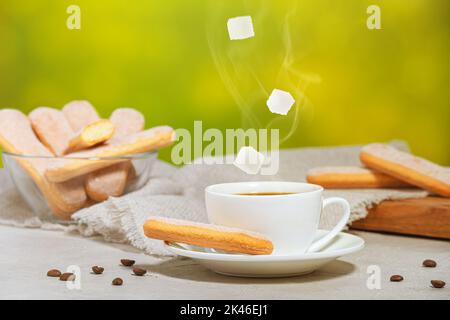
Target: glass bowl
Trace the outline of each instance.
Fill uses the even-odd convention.
[[[106,200],[110,196],[121,196],[140,189],[147,183],[150,177],[152,167],[157,158],[157,151],[114,157],[72,157],[68,156],[60,157],[27,155],[10,153],[4,151],[2,156],[4,165],[22,198],[37,217],[43,220],[70,220],[70,216],[78,210]]]

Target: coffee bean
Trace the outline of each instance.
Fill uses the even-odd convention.
[[[404,278],[400,275],[393,275],[390,277],[390,281],[393,282],[399,282],[404,280]]]
[[[47,272],[47,276],[52,277],[60,277],[61,275],[61,271],[60,271],[56,269],[52,269]]]
[[[425,259],[427,260],[424,260],[422,264],[424,267],[428,267],[433,268],[437,266],[437,263],[433,260],[429,259]]]
[[[123,284],[123,280],[120,278],[116,278],[112,281],[112,285],[119,286],[121,286]]]
[[[60,276],[59,280],[64,281],[74,281],[75,279],[75,275],[72,273],[64,273]]]
[[[133,273],[137,276],[142,276],[146,274],[148,272],[144,269],[135,267],[134,269],[133,267]]]
[[[97,266],[93,266],[92,269],[92,271],[96,274],[102,274],[104,270],[104,268],[102,267]]]
[[[133,266],[135,264],[135,260],[126,259],[122,259],[120,260],[122,264],[122,265],[127,266]]]
[[[440,280],[431,280],[431,283],[434,288],[442,288],[447,284],[444,281]]]

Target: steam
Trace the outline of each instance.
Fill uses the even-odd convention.
[[[288,140],[297,130],[303,117],[313,117],[313,105],[305,93],[310,84],[321,82],[319,75],[303,73],[294,67],[296,60],[293,54],[293,47],[291,31],[291,22],[297,11],[297,1],[289,10],[282,21],[282,33],[278,35],[281,42],[279,52],[282,56],[281,62],[277,62],[275,77],[269,77],[270,81],[265,80],[258,73],[271,72],[265,69],[265,65],[259,67],[255,66],[257,58],[265,49],[263,45],[265,40],[264,27],[275,27],[266,25],[269,16],[271,4],[267,1],[258,1],[258,8],[249,8],[246,1],[243,2],[244,6],[240,12],[244,15],[252,15],[255,31],[255,37],[250,39],[234,41],[229,40],[226,33],[226,22],[228,18],[233,17],[233,13],[228,13],[223,6],[223,2],[213,1],[208,10],[207,37],[209,47],[214,64],[225,86],[230,93],[242,113],[242,128],[264,128],[268,129],[277,128],[281,131],[280,144]],[[266,101],[273,88],[283,89],[290,92],[294,97],[296,101],[290,112],[287,116],[277,116],[270,114],[271,119],[267,119],[268,115],[263,116],[267,109]],[[273,65],[276,58],[272,57],[270,61],[266,61],[266,65]]]

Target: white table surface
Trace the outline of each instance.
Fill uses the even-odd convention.
[[[98,238],[83,238],[76,234],[67,234],[57,231],[46,231],[38,229],[24,229],[4,226],[0,226],[0,299],[7,299],[450,299],[450,241],[436,240],[362,232],[352,232],[366,239],[366,246],[362,251],[343,257],[310,275],[278,279],[254,279],[229,277],[216,274],[188,259],[167,258],[161,259],[145,255],[126,245],[118,245],[105,242]],[[63,270],[70,265],[78,265],[81,269],[81,290],[69,290],[64,283],[55,278],[46,277],[46,272],[53,267]],[[368,275],[367,267],[371,265],[379,265],[381,273],[381,289],[369,290],[366,285]],[[132,276],[130,269],[120,266],[119,262],[123,257],[137,260],[136,265],[149,269],[149,275],[142,277]],[[441,290],[430,287],[430,279],[440,279],[447,282],[447,286]],[[421,266],[422,261],[428,258],[438,261],[438,268],[425,268]],[[94,275],[89,272],[92,265],[101,265],[106,269],[103,275]],[[406,280],[398,283],[389,282],[389,277],[393,274],[402,274]],[[120,287],[111,286],[111,280],[116,277],[121,277],[124,281],[124,285]]]

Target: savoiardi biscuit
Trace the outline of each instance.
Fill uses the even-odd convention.
[[[271,241],[265,237],[259,234],[243,230],[209,224],[197,223],[189,221],[157,217],[152,217],[145,222],[143,227],[145,235],[150,238],[172,242],[176,242],[199,246],[201,247],[217,249],[232,253],[240,253],[254,255],[264,255],[271,254],[273,250],[273,245]]]
[[[29,118],[20,111],[11,109],[0,110],[0,143],[4,150],[11,153],[34,156],[29,158],[16,156],[15,159],[28,174],[41,191],[53,213],[60,218],[65,219],[69,219],[72,213],[83,207],[87,204],[87,197],[84,188],[84,181],[83,177],[68,180],[63,183],[53,183],[48,181],[44,176],[45,171],[52,159],[53,155],[37,138],[32,128]]]
[[[85,185],[88,196],[92,199],[98,201],[103,201],[107,199],[111,196],[117,197],[124,193],[127,183],[129,180],[129,174],[135,172],[134,168],[130,160],[122,163],[116,164],[103,169],[98,170],[88,174]],[[131,108],[118,108],[110,115],[110,120],[115,126],[115,132],[113,138],[118,138],[133,134],[142,131],[145,125],[145,117],[138,111]]]
[[[114,124],[116,128],[115,132],[114,137],[122,137],[133,134],[139,132],[143,130],[145,126],[145,119],[142,113],[132,108],[119,108],[114,110],[111,115],[109,120]]]
[[[374,143],[363,147],[360,153],[360,158],[361,162],[368,167],[382,172],[403,181],[445,197],[450,197],[450,168],[443,167],[427,160],[399,150],[389,145],[380,143]]]
[[[62,111],[72,128],[73,132],[79,132],[83,128],[88,125],[100,119],[98,114],[95,108],[87,101],[80,100],[70,102],[63,107]]]
[[[84,127],[71,138],[68,143],[68,147],[65,152],[66,154],[81,150],[86,149],[105,142],[111,138],[114,134],[115,129],[115,125],[109,120],[101,119],[89,124]]]
[[[378,171],[356,166],[332,166],[328,167],[319,167],[311,169],[307,172],[306,180],[310,183],[317,184],[325,188],[347,189],[354,188],[397,188],[412,187],[412,186],[402,181]]]
[[[123,195],[128,181],[128,174],[132,165],[130,161],[125,161],[93,172],[88,175],[85,182],[85,188],[89,198],[99,202],[106,200],[111,196],[116,197]]]
[[[66,149],[64,153],[69,153],[88,148],[105,141],[112,137],[115,131],[115,130],[107,120],[101,120],[96,109],[88,101],[82,100],[76,100],[68,103],[63,107],[62,112],[66,118],[67,121],[71,126],[74,133],[70,138]]]
[[[52,162],[46,171],[45,175],[49,181],[56,182],[62,182],[94,171],[100,169],[129,160],[125,156],[152,151],[169,145],[175,140],[175,132],[170,126],[159,126],[139,132],[135,134],[113,139],[115,141],[110,141],[103,145],[91,149],[73,153],[67,156],[63,159],[59,159]],[[98,159],[100,158],[108,158],[106,159]]]
[[[56,109],[47,107],[38,107],[31,112],[28,117],[29,117],[33,129],[39,139],[54,155],[59,156],[63,155],[68,146],[68,142],[72,137],[74,133],[71,126],[62,112]]]

